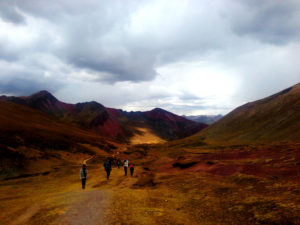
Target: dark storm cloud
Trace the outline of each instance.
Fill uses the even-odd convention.
[[[238,20],[234,19],[233,28],[236,33],[240,35],[248,35],[254,38],[262,41],[281,45],[291,41],[300,41],[300,32],[298,28],[300,21],[300,6],[299,2],[292,0],[283,1],[277,0],[269,0],[265,1],[253,0],[248,1],[241,1],[243,9],[241,14]]]
[[[222,28],[205,26],[210,21],[196,11],[186,12],[182,15],[178,12],[166,11],[161,12],[157,21],[149,21],[143,24],[143,17],[139,25],[139,18],[134,20],[132,15],[147,3],[141,1],[134,1],[129,4],[121,1],[116,1],[112,3],[93,1],[76,2],[69,0],[59,1],[45,1],[21,0],[16,2],[18,9],[28,16],[49,21],[50,29],[54,29],[54,39],[58,39],[60,43],[56,46],[52,46],[55,41],[44,37],[49,33],[43,34],[41,40],[31,47],[39,51],[47,51],[67,63],[81,69],[92,70],[98,77],[98,81],[116,82],[121,81],[131,81],[135,82],[152,80],[157,76],[156,67],[163,64],[203,54],[211,49],[218,48],[224,44],[223,39],[215,40],[222,32]],[[192,2],[190,8],[197,8],[197,3]],[[49,51],[45,43],[53,47]],[[135,28],[135,23],[142,27]],[[164,11],[170,7],[165,5]],[[174,23],[168,23],[174,19]],[[168,29],[174,30],[169,33]],[[22,55],[21,49],[18,54]],[[196,21],[194,17],[199,17]],[[149,11],[154,10],[150,7]]]
[[[3,20],[17,24],[21,24],[25,23],[25,19],[18,11],[17,4],[16,6],[16,1],[12,0],[1,0],[0,3],[0,16]]]
[[[156,73],[151,64],[147,60],[143,61],[143,57],[138,58],[129,56],[126,57],[116,56],[111,57],[107,55],[93,54],[84,55],[80,52],[77,54],[69,54],[67,58],[68,62],[77,67],[82,68],[89,69],[94,71],[99,72],[97,80],[101,81],[104,80],[109,82],[126,81],[146,81],[151,80],[155,77]]]
[[[47,90],[53,93],[59,89],[60,87],[56,85],[58,84],[49,83],[49,80],[41,81],[43,80],[30,80],[25,78],[19,77],[14,77],[14,79],[6,82],[1,82],[0,85],[0,93],[16,95],[26,95],[24,96],[30,95],[41,90]]]
[[[4,93],[16,95],[24,95],[26,96],[44,89],[50,90],[48,91],[53,92],[57,89],[49,87],[49,83],[41,82],[39,81],[29,80],[25,78],[14,78],[14,79],[4,83],[2,81],[0,84],[0,93]]]
[[[54,28],[54,40],[45,38],[34,46],[38,51],[49,51],[45,46],[45,41],[52,47],[49,53],[54,55],[65,62],[80,69],[92,70],[98,77],[98,81],[116,82],[119,81],[146,81],[151,80],[156,76],[156,72],[154,68],[155,59],[155,55],[150,55],[134,46],[130,46],[127,42],[128,38],[125,28],[129,22],[131,14],[142,2],[134,1],[125,4],[121,1],[116,1],[112,3],[91,0],[78,2],[69,0],[59,1],[43,1],[24,0],[15,2],[18,8],[26,15],[46,21]],[[56,39],[58,39],[60,43],[54,47]],[[47,33],[42,36],[50,35]]]
[[[93,0],[79,1],[65,0],[61,1],[33,0],[20,0],[10,1],[2,0],[3,4],[2,15],[14,13],[21,16],[20,12],[39,22],[44,26],[48,26],[50,30],[39,33],[38,41],[29,44],[30,49],[54,55],[65,63],[80,69],[91,71],[95,76],[95,81],[106,81],[110,83],[121,81],[131,81],[136,82],[153,80],[157,76],[156,67],[181,60],[190,60],[202,58],[211,53],[233,47],[239,47],[240,43],[234,42],[234,38],[228,30],[228,21],[238,35],[249,35],[256,39],[269,42],[284,43],[298,37],[297,20],[298,4],[291,1],[286,4],[279,1],[256,1],[254,5],[251,1],[242,2],[230,2],[229,6],[235,6],[226,11],[227,4],[219,2],[207,4],[205,9],[202,1],[190,1],[183,12],[180,8],[181,4],[177,9],[174,5],[161,4],[157,2],[137,1],[126,2],[122,1],[97,1]],[[6,49],[0,56],[8,60],[16,60],[18,56],[28,52],[28,48],[13,49],[11,44],[11,51]],[[162,10],[157,12],[156,6],[161,6]],[[157,14],[152,19],[151,11]],[[233,20],[228,20],[228,14],[232,16]]]
[[[61,81],[52,77],[45,77],[44,74],[39,74],[27,69],[22,69],[10,68],[6,70],[4,69],[1,70],[0,83],[0,94],[24,95],[29,95],[35,92],[42,90],[47,90],[53,93],[60,89],[64,85]],[[1,63],[0,66],[1,69]]]

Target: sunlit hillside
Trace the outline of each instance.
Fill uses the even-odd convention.
[[[150,129],[146,128],[137,128],[140,132],[135,134],[131,139],[131,143],[132,145],[141,144],[157,144],[164,143],[167,141],[165,140],[164,140],[151,131]]]

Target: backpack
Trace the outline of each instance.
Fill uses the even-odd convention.
[[[104,163],[105,170],[106,169],[110,169],[110,163],[108,161]]]

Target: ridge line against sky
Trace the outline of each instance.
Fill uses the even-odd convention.
[[[52,1],[42,0],[0,0],[0,94],[13,95],[28,95],[43,89],[48,90],[62,101],[72,103],[95,100],[108,107],[119,108],[129,111],[146,110],[159,107],[180,115],[217,114],[224,114],[245,103],[266,97],[300,82],[300,65],[298,61],[300,49],[300,2],[295,0],[282,1],[278,0],[250,0],[240,1],[236,0],[220,1],[197,0],[151,1],[142,0],[136,1],[103,1],[89,0],[83,1],[61,0]]]

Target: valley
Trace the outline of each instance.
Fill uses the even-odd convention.
[[[46,112],[44,107],[39,109],[7,100],[0,100],[1,179],[0,184],[0,224],[13,225],[63,224],[67,225],[86,224],[94,225],[101,224],[220,224],[224,225],[233,224],[289,225],[300,224],[300,156],[299,111],[300,87],[298,83],[289,89],[269,97],[241,106],[211,125],[196,132],[190,132],[198,126],[164,110],[155,109],[145,113],[121,113],[126,116],[120,117],[120,111],[112,109],[101,111],[96,103],[73,116],[65,114],[61,117]],[[108,158],[121,160],[128,159],[135,167],[134,177],[124,175],[123,166],[119,169],[113,164],[110,179],[106,179],[103,163]],[[124,135],[118,138],[103,133],[104,123],[99,122],[103,111],[112,125],[118,122],[118,126],[105,126],[111,133],[120,128]],[[88,174],[86,190],[81,189],[79,172],[83,162],[87,164]],[[48,110],[50,105],[41,104]],[[97,124],[96,128],[86,125]],[[90,119],[86,120],[86,115],[90,115]]]

